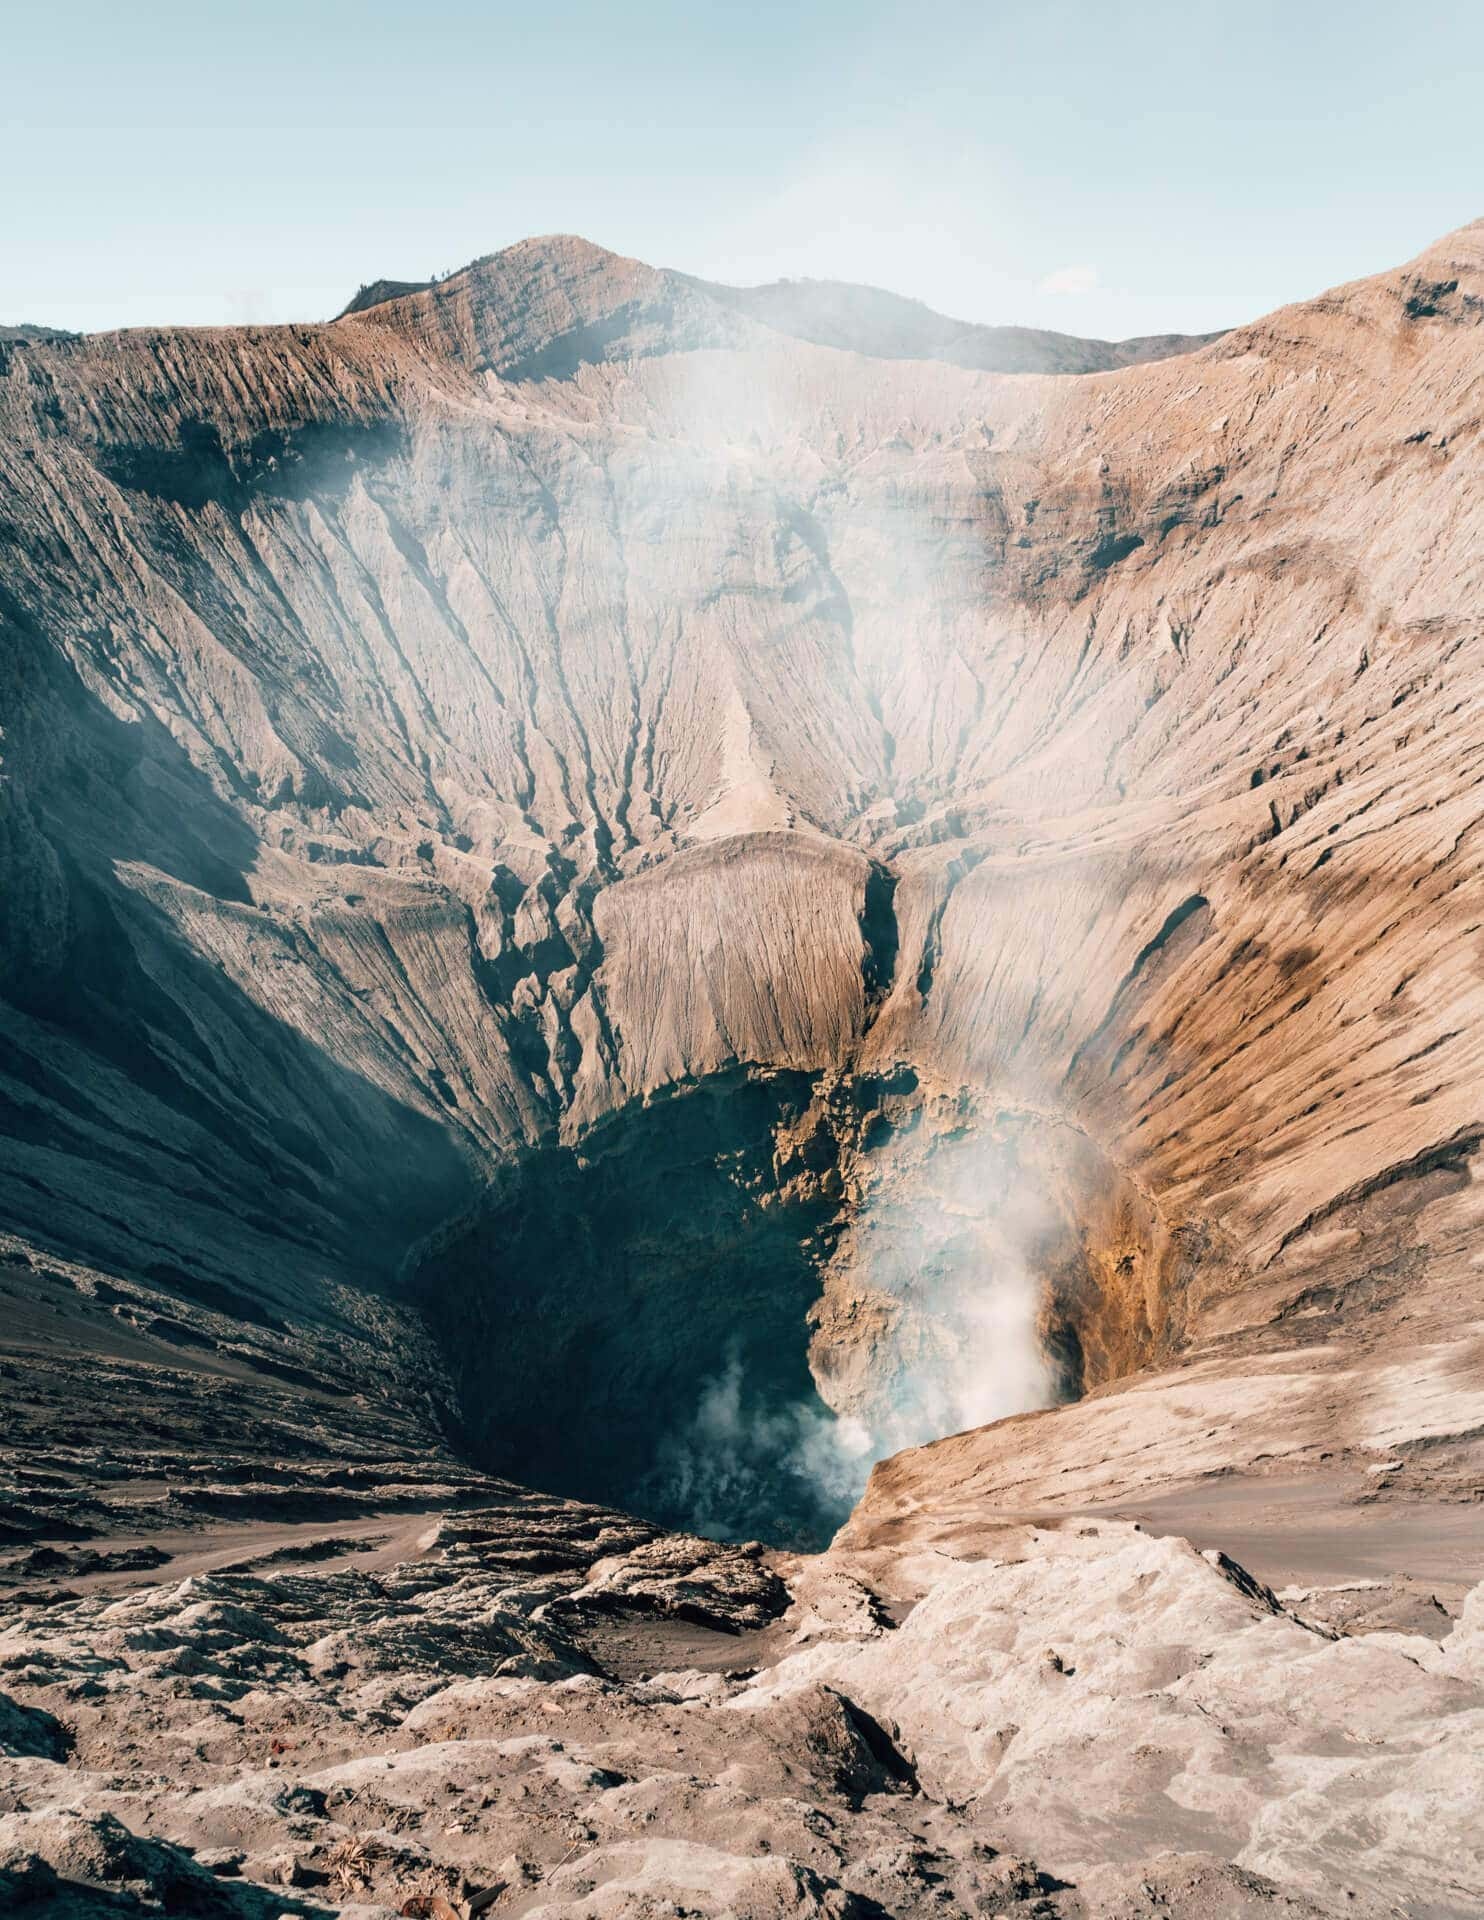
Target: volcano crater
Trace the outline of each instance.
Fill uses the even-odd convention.
[[[818,1547],[843,1523],[877,1458],[966,1428],[1063,1402],[1173,1352],[1181,1342],[1188,1277],[1205,1250],[1198,1236],[1172,1231],[1152,1199],[1076,1125],[933,1081],[905,1063],[885,1073],[734,1069],[620,1108],[577,1138],[544,1144],[505,1164],[477,1203],[421,1243],[406,1263],[405,1287],[430,1326],[456,1386],[460,1448],[485,1471],[719,1537]]]

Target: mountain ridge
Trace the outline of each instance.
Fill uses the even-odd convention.
[[[432,282],[377,281],[364,286],[335,318],[341,320],[426,300],[442,307],[474,296],[508,305],[523,275],[555,279],[565,288],[584,283],[594,308],[583,324],[594,325],[598,309],[608,312],[644,301],[653,311],[669,310],[682,326],[696,326],[699,315],[686,307],[686,294],[717,309],[714,321],[716,342],[726,344],[725,313],[738,314],[790,337],[879,357],[940,359],[950,364],[997,372],[1093,372],[1195,350],[1220,334],[1148,336],[1115,343],[1020,326],[987,326],[940,316],[923,303],[870,286],[832,281],[782,281],[750,288],[731,287],[672,270],[652,268],[571,234],[525,239]],[[385,323],[398,324],[394,315],[382,314]]]

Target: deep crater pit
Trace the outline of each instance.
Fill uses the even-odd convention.
[[[818,1548],[847,1517],[876,1459],[914,1444],[1071,1398],[1178,1345],[1189,1251],[1146,1196],[1075,1126],[928,1083],[906,1065],[883,1075],[737,1070],[618,1111],[576,1143],[544,1146],[505,1168],[475,1210],[443,1228],[419,1252],[411,1282],[457,1386],[462,1447],[482,1468],[549,1491],[612,1505],[712,1536]]]

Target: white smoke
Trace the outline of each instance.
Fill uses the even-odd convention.
[[[652,578],[638,540],[626,561],[626,592],[673,612],[678,539],[696,589],[682,616],[688,643],[711,649],[693,749],[715,780],[681,834],[776,830],[784,821],[889,848],[879,830],[945,804],[982,801],[1014,778],[1020,801],[1053,815],[1103,780],[1102,720],[1094,706],[1073,738],[1048,725],[1050,689],[1017,680],[1022,637],[1001,629],[982,582],[993,545],[958,513],[943,462],[976,457],[1014,432],[985,426],[991,383],[808,347],[750,325],[739,330],[740,349],[719,345],[634,360],[604,396],[637,435],[607,465],[619,522],[657,530]],[[887,1141],[892,1176],[867,1187],[835,1255],[824,1305],[857,1297],[872,1331],[822,1325],[814,1346],[820,1394],[783,1398],[765,1353],[741,1339],[661,1445],[644,1494],[655,1513],[719,1537],[819,1538],[848,1515],[878,1458],[1054,1402],[1060,1381],[1041,1339],[1047,1238],[1057,1238],[1039,1182],[989,1126],[950,1118],[935,1139]],[[1001,974],[996,994],[1022,1021],[1038,996],[1045,956],[1025,942],[1024,1006]],[[989,746],[974,718],[1001,693],[1007,701]],[[847,691],[836,701],[801,698],[800,680]]]
[[[836,1418],[818,1401],[778,1405],[749,1373],[740,1351],[733,1349],[720,1373],[703,1381],[694,1414],[662,1443],[646,1494],[664,1517],[674,1516],[704,1535],[728,1540],[761,1534],[777,1542],[813,1543],[847,1513],[868,1472],[873,1441],[869,1428],[856,1418]]]
[[[1055,1373],[1045,1353],[1040,1326],[1046,1251],[1056,1228],[1039,1174],[1022,1164],[1015,1140],[973,1131],[934,1141],[909,1154],[863,1208],[844,1250],[852,1288],[892,1302],[895,1316],[891,1393],[875,1424],[888,1451],[1047,1405],[1055,1394]]]
[[[694,1411],[662,1445],[652,1486],[658,1506],[701,1532],[730,1538],[772,1530],[773,1538],[818,1539],[847,1517],[877,1460],[906,1448],[1052,1404],[1059,1393],[1057,1371],[1045,1349],[1040,1325],[1044,1288],[1036,1269],[1055,1227],[1037,1180],[1020,1166],[1013,1145],[976,1134],[909,1151],[878,1199],[867,1201],[836,1256],[830,1291],[880,1315],[883,1331],[873,1344],[868,1375],[838,1413],[817,1397],[780,1405],[768,1395],[767,1383],[735,1348],[719,1373],[703,1382]]]

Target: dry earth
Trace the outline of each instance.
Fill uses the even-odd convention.
[[[6,1479],[0,1498],[0,1907],[63,1914],[1023,1915],[1468,1915],[1484,1910],[1483,1324],[1478,1277],[1484,815],[1484,223],[1410,262],[1208,342],[1091,343],[958,325],[861,288],[717,289],[564,239],[526,242],[430,287],[372,286],[329,325],[0,337],[0,1334]]]

